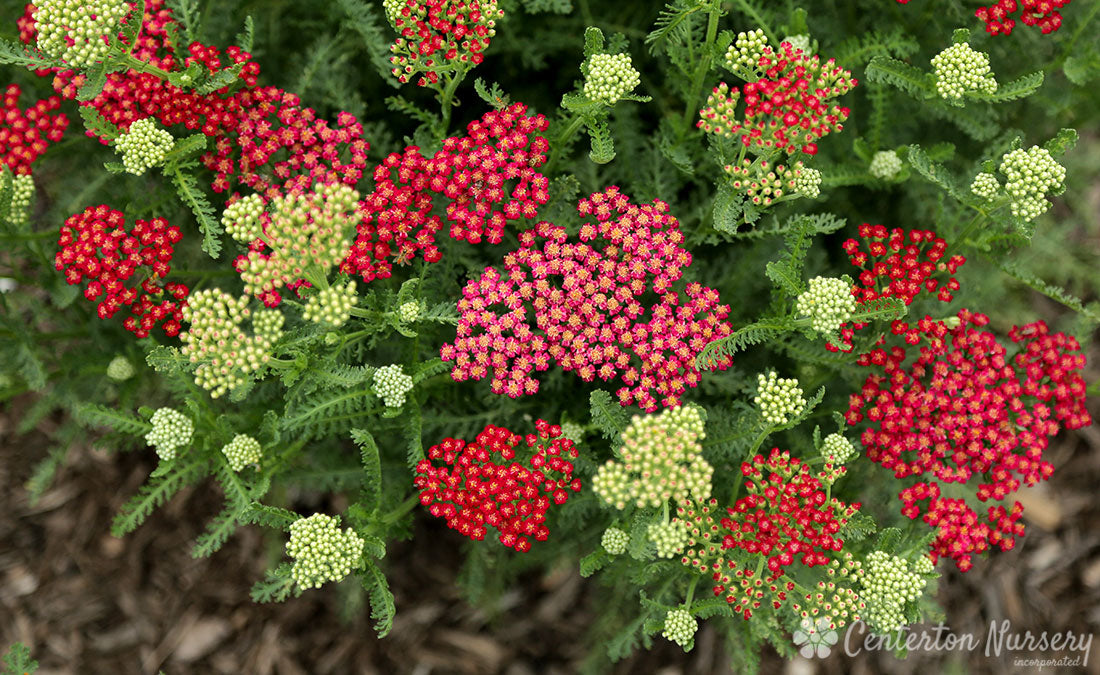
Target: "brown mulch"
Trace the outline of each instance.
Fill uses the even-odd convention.
[[[121,502],[136,490],[153,466],[146,455],[109,455],[86,446],[74,449],[52,488],[32,506],[22,485],[46,450],[42,433],[15,438],[8,419],[18,419],[18,407],[9,418],[0,417],[0,560],[0,652],[16,640],[31,645],[42,675],[78,674],[226,673],[260,675],[371,673],[500,673],[511,675],[574,673],[585,656],[579,645],[594,616],[587,592],[591,583],[569,568],[526,578],[502,598],[499,616],[492,617],[462,601],[454,581],[461,561],[452,535],[431,522],[418,523],[418,537],[391,547],[387,568],[399,613],[390,637],[377,640],[366,608],[351,608],[348,621],[341,620],[341,594],[329,587],[277,605],[254,605],[247,590],[264,573],[268,555],[279,556],[256,528],[244,528],[213,558],[194,560],[190,555],[192,541],[221,506],[218,490],[205,483],[185,490],[124,540],[109,535],[110,522]],[[1028,533],[1013,551],[979,561],[969,573],[946,572],[939,592],[952,633],[973,633],[982,643],[974,652],[914,653],[903,661],[881,651],[851,659],[841,654],[844,635],[829,659],[784,661],[766,653],[763,672],[809,673],[1041,672],[1013,665],[1013,656],[987,657],[984,652],[991,621],[1011,620],[1013,631],[1099,633],[1100,624],[1100,427],[1061,435],[1047,454],[1057,469],[1049,483],[1023,493]],[[614,669],[620,673],[702,674],[731,672],[714,633],[703,627],[694,652],[684,655],[663,640]],[[1086,668],[1044,668],[1042,672],[1100,672],[1100,645]],[[1094,345],[1086,380],[1100,379],[1100,354]],[[1015,656],[1057,658],[1065,653],[1047,652]],[[1093,400],[1090,411],[1100,419],[1100,408]]]

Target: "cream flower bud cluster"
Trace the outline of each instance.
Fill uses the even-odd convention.
[[[667,523],[652,523],[647,530],[647,538],[655,544],[658,558],[673,558],[683,551],[685,546],[689,543],[690,537],[685,523],[677,518]]]
[[[134,365],[124,356],[119,355],[113,358],[106,368],[106,375],[111,379],[117,381],[123,381],[132,377],[135,373]]]
[[[827,334],[832,334],[839,330],[842,324],[848,321],[856,309],[856,301],[851,292],[851,285],[840,278],[827,278],[818,276],[809,281],[809,289],[797,297],[796,310],[800,316],[810,316],[814,330]]]
[[[582,441],[585,435],[585,429],[580,425],[571,421],[564,421],[560,424],[561,432],[561,436],[570,440],[576,445],[579,445]]]
[[[794,183],[794,189],[796,193],[806,198],[815,199],[820,195],[820,187],[822,180],[822,174],[816,169],[805,167],[800,167],[795,176]]]
[[[620,555],[626,551],[629,541],[629,535],[624,531],[615,527],[609,527],[604,533],[601,540],[602,547],[611,555]]]
[[[923,591],[926,581],[922,575],[914,570],[910,571],[908,563],[903,559],[881,551],[874,551],[868,556],[864,575],[861,581],[863,589],[860,596],[866,604],[865,620],[880,633],[890,633],[898,630],[906,624],[903,610],[906,603],[917,599]]]
[[[122,153],[124,166],[127,172],[136,175],[142,175],[150,168],[161,165],[165,161],[167,154],[175,144],[173,136],[166,130],[157,127],[156,121],[150,116],[133,122],[128,131],[117,138],[114,142],[116,150]]]
[[[793,36],[788,36],[782,39],[781,42],[789,43],[793,49],[801,51],[806,54],[810,54],[810,35],[795,35]]]
[[[412,377],[404,373],[403,365],[394,364],[378,368],[375,373],[373,379],[373,390],[383,401],[386,407],[393,408],[401,407],[405,402],[407,393],[413,389],[414,383]]]
[[[885,150],[876,152],[872,159],[869,169],[870,174],[874,177],[883,180],[889,180],[894,178],[902,169],[902,162],[895,150]]]
[[[828,578],[820,581],[806,593],[793,599],[792,607],[802,619],[824,620],[829,629],[837,629],[862,618],[866,605],[851,587],[859,585],[864,575],[862,563],[854,558],[850,552],[845,551],[842,555],[843,563],[840,558],[833,558],[825,569]]]
[[[1032,146],[1029,150],[1017,149],[1003,155],[1000,171],[1007,177],[1005,190],[1011,199],[1010,208],[1013,214],[1025,221],[1030,221],[1047,210],[1051,204],[1045,198],[1046,193],[1063,188],[1066,172],[1065,168],[1057,162],[1047,150],[1038,146]]]
[[[844,436],[838,433],[834,433],[829,435],[824,439],[821,453],[826,462],[831,464],[838,465],[847,463],[855,454],[855,449],[851,442]]]
[[[662,634],[666,639],[686,648],[690,643],[698,627],[697,620],[687,611],[683,609],[673,609],[667,613]]]
[[[761,413],[764,420],[774,426],[786,424],[793,418],[798,416],[805,407],[806,401],[802,396],[802,391],[796,378],[778,378],[776,371],[769,371],[768,375],[758,374],[758,393],[754,400]]]
[[[414,301],[410,301],[400,305],[398,308],[398,318],[404,323],[411,323],[417,321],[421,314],[421,307],[419,302]]]
[[[290,528],[290,536],[286,546],[286,553],[295,560],[291,573],[293,579],[302,590],[318,588],[328,581],[340,581],[350,573],[351,569],[361,563],[364,540],[350,528],[339,530],[340,518],[318,513],[295,521]]]
[[[593,490],[608,504],[620,510],[632,503],[640,508],[661,506],[671,498],[679,502],[689,498],[701,503],[710,497],[713,468],[703,457],[700,441],[705,437],[704,423],[698,409],[691,407],[674,407],[655,415],[634,417],[622,436],[623,446],[619,452],[621,460],[610,460],[599,468],[593,480]]]
[[[355,281],[349,281],[344,284],[337,284],[320,290],[307,300],[304,310],[304,319],[319,323],[323,323],[338,327],[343,325],[349,319],[352,308],[356,305],[358,298]]]
[[[282,334],[283,316],[278,310],[262,310],[252,313],[248,307],[250,300],[246,295],[237,299],[215,287],[192,293],[183,309],[183,318],[191,327],[180,335],[183,355],[197,366],[195,373],[196,384],[210,391],[212,397],[216,398],[245,382],[248,377],[269,361],[272,347]],[[251,316],[253,335],[246,335],[241,328],[243,321]]]
[[[222,215],[222,224],[228,234],[237,241],[247,245],[263,236],[262,217],[264,213],[264,200],[259,194],[250,194],[227,206]]]
[[[979,172],[973,181],[971,187],[971,192],[977,196],[987,200],[991,200],[997,196],[1000,191],[1001,186],[995,175],[985,172]]]
[[[593,54],[588,60],[588,71],[583,90],[586,97],[594,101],[599,101],[609,105],[613,105],[640,84],[640,74],[633,66],[630,54],[621,53],[619,54]]]
[[[262,448],[260,443],[253,437],[243,434],[238,434],[221,449],[231,468],[235,472],[239,472],[247,466],[259,463],[262,457]]]
[[[768,42],[763,30],[758,29],[747,32],[740,32],[725,54],[725,66],[732,71],[753,72],[756,68]]]
[[[117,37],[120,22],[131,10],[131,5],[121,0],[36,0],[34,17],[37,34],[37,45],[40,50],[64,61],[73,68],[86,68],[104,59],[109,51],[108,40]]]
[[[176,458],[178,448],[189,445],[192,439],[194,428],[192,421],[182,413],[174,409],[165,407],[155,411],[150,420],[152,428],[145,436],[146,442],[153,447],[160,458],[165,461],[170,461]]]
[[[991,71],[988,55],[972,49],[967,42],[954,44],[941,52],[931,60],[935,73],[937,90],[943,99],[961,99],[965,93],[977,91],[986,94],[993,94],[997,89],[998,85]]]
[[[15,175],[4,173],[4,183],[10,183],[12,194],[8,211],[6,217],[9,222],[16,225],[27,223],[30,209],[36,190],[33,178],[30,174],[23,174]]]

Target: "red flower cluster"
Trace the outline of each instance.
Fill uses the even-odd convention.
[[[989,6],[977,9],[974,14],[986,24],[987,32],[994,35],[1000,34],[1009,35],[1015,26],[1015,20],[1010,18],[1010,14],[1022,8],[1019,18],[1022,23],[1029,26],[1038,26],[1043,34],[1048,34],[1058,30],[1062,23],[1062,15],[1057,10],[1067,6],[1072,0],[1001,0]]]
[[[520,235],[521,248],[505,256],[506,277],[493,268],[486,268],[479,279],[467,283],[457,307],[461,315],[455,341],[440,348],[443,360],[456,362],[451,375],[455,381],[492,377],[492,391],[514,397],[537,392],[539,384],[531,373],[548,369],[553,361],[587,381],[620,377],[625,385],[617,391],[621,405],[636,403],[649,412],[657,408],[659,402],[668,408],[679,404],[683,393],[701,382],[693,360],[710,341],[729,335],[728,306],[718,304],[718,292],[694,282],[686,285],[686,302],[671,288],[691,262],[677,219],[668,213],[668,204],[658,201],[637,207],[614,186],[580,201],[577,208],[582,216],[595,216],[596,222],[581,224],[578,243],[571,243],[565,228],[544,221]],[[647,308],[640,299],[649,292],[657,294],[659,302]]]
[[[988,506],[988,523],[979,521],[979,514],[967,505],[965,499],[940,497],[940,485],[934,483],[919,483],[902,491],[899,496],[903,503],[902,513],[914,519],[920,515],[920,507],[917,502],[929,500],[929,504],[923,520],[937,530],[937,537],[931,545],[931,553],[934,560],[944,556],[954,559],[961,572],[968,571],[972,566],[972,556],[989,550],[992,544],[1003,551],[1011,550],[1015,546],[1016,537],[1023,536],[1026,527],[1018,521],[1024,509],[1019,502],[1014,502],[1010,512],[1002,506]]]
[[[1011,330],[1009,339],[1022,348],[1013,359],[992,333],[980,329],[988,324],[988,317],[961,309],[955,329],[927,318],[917,323],[917,331],[926,344],[908,367],[905,348],[875,349],[860,358],[860,365],[883,367],[883,375],[869,375],[860,393],[851,395],[847,421],[854,425],[866,418],[872,424],[861,435],[869,459],[893,470],[896,477],[920,476],[944,482],[967,483],[976,474],[984,479],[977,489],[978,500],[1003,500],[1023,485],[1032,485],[1051,476],[1054,467],[1041,456],[1062,422],[1068,428],[1086,427],[1092,421],[1085,407],[1085,384],[1078,371],[1084,367],[1085,359],[1076,340],[1061,333],[1052,334],[1042,321]],[[990,533],[975,529],[956,536],[956,530],[942,528],[933,549],[957,559],[961,569],[969,569],[969,553],[985,550],[973,542]],[[965,504],[939,506],[938,487],[930,495],[930,512],[961,512]],[[922,490],[902,492],[909,518],[918,515],[912,500],[928,498]],[[1022,526],[992,529],[1008,538],[1010,532],[1022,531]]]
[[[548,123],[543,114],[528,116],[524,104],[516,103],[503,110],[492,111],[467,126],[467,136],[446,138],[441,149],[430,158],[425,158],[416,145],[389,156],[374,170],[375,190],[361,202],[362,221],[358,227],[358,235],[342,268],[347,273],[358,274],[366,281],[389,277],[392,269],[391,254],[399,265],[410,262],[419,251],[428,262],[437,262],[441,256],[433,241],[442,224],[440,217],[432,214],[436,194],[449,200],[445,208],[452,238],[476,244],[485,239],[494,244],[501,241],[507,221],[536,217],[538,207],[548,200],[548,179],[536,170],[545,162],[549,142],[537,133],[546,129]],[[509,191],[507,181],[516,181]],[[496,205],[503,205],[500,211],[493,210]]]
[[[163,219],[137,220],[132,231],[127,231],[124,214],[101,204],[69,217],[61,227],[58,252],[55,257],[55,269],[63,272],[70,286],[87,282],[84,294],[89,301],[99,300],[98,314],[101,319],[112,318],[122,307],[129,307],[131,315],[124,320],[124,327],[140,338],[146,337],[157,324],[163,322],[162,328],[168,336],[179,334],[182,316],[181,307],[188,294],[187,286],[170,282],[158,286],[158,281],[168,275],[175,245],[182,238],[179,229],[171,226]],[[142,268],[147,268],[147,272],[140,281],[133,277]],[[132,280],[136,283],[128,287],[125,282]]]
[[[483,54],[495,32],[495,20],[503,16],[503,10],[498,9],[496,0],[394,0],[402,5],[389,16],[394,27],[400,35],[391,46],[393,68],[392,73],[403,84],[417,73],[423,73],[416,83],[420,86],[439,83],[439,69],[450,63],[464,68],[483,62]]]
[[[852,292],[859,303],[867,303],[883,297],[899,297],[909,306],[923,290],[943,302],[950,302],[960,285],[953,275],[966,260],[962,255],[955,255],[944,261],[947,243],[930,230],[913,230],[906,232],[900,228],[889,230],[881,225],[865,224],[858,227],[858,239],[849,239],[842,245],[851,263],[862,270]],[[894,334],[905,334],[907,343],[914,344],[919,340],[919,333],[904,322],[896,321],[893,326]],[[841,327],[841,337],[850,350],[854,332],[865,327],[863,322]],[[945,281],[936,277],[945,272],[951,276]],[[826,344],[827,349],[838,351],[837,346]]]
[[[500,543],[519,552],[529,551],[531,544],[530,538],[544,542],[549,536],[545,515],[551,504],[565,504],[571,491],[580,491],[580,480],[572,477],[573,462],[578,453],[572,441],[561,437],[561,428],[539,419],[536,424],[537,433],[523,437],[504,428],[488,425],[470,445],[463,440],[448,438],[428,450],[428,457],[417,464],[414,484],[420,491],[420,500],[433,516],[445,518],[449,527],[474,540],[483,540],[489,526],[498,529]],[[515,448],[522,442],[534,450],[533,456],[523,464],[515,461]],[[445,466],[435,467],[432,460],[441,460]]]
[[[59,142],[69,122],[63,113],[49,114],[60,107],[60,99],[55,96],[39,101],[24,111],[17,105],[22,91],[17,84],[11,84],[6,88],[3,98],[3,106],[0,112],[3,116],[0,126],[0,161],[16,174],[31,174],[31,165],[48,147],[49,143]]]
[[[755,82],[746,83],[741,89],[746,106],[743,122],[722,117],[717,107],[708,107],[700,111],[702,118],[696,125],[719,132],[739,135],[745,145],[770,149],[777,148],[790,153],[798,149],[810,155],[817,154],[817,140],[832,132],[840,131],[850,112],[848,108],[829,105],[829,101],[848,92],[858,84],[849,71],[835,65],[833,58],[822,64],[819,55],[807,55],[784,41],[780,46],[781,54],[766,46],[758,65],[765,70],[765,76]],[[732,105],[732,99],[725,103]]]
[[[774,574],[781,574],[800,555],[800,562],[809,567],[829,563],[825,551],[841,551],[843,541],[835,535],[860,507],[859,503],[847,505],[834,498],[827,499],[822,480],[834,468],[828,465],[819,477],[812,475],[808,465],[775,447],[767,459],[760,455],[755,456],[752,462],[743,462],[741,469],[749,493],[728,509],[729,517],[721,519],[720,524],[728,532],[722,539],[722,549],[739,548],[749,553],[767,556],[767,568]]]

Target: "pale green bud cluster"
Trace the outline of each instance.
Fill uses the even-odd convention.
[[[394,408],[401,407],[405,402],[407,393],[413,388],[414,384],[412,377],[404,373],[403,366],[399,364],[394,364],[378,368],[375,373],[373,379],[373,387],[375,394],[382,398],[386,407]]]
[[[116,39],[121,20],[131,11],[130,5],[120,0],[36,0],[34,16],[37,33],[37,47],[51,56],[61,59],[74,68],[86,68],[104,59],[110,49],[106,39]]]
[[[802,51],[805,55],[811,55],[810,42],[810,35],[796,35],[794,36],[788,36],[782,39],[780,43],[789,43],[793,49]]]
[[[778,378],[776,371],[769,371],[768,375],[758,374],[758,393],[754,401],[760,410],[764,420],[774,426],[784,425],[802,412],[806,404],[797,380],[793,378]]]
[[[419,319],[421,312],[421,308],[420,303],[413,301],[412,301],[401,304],[398,308],[398,318],[404,323],[411,323],[416,321]]]
[[[800,167],[795,176],[794,183],[794,189],[796,193],[806,198],[815,199],[820,195],[820,187],[822,180],[822,176],[819,170],[807,167]]]
[[[725,56],[725,66],[732,71],[753,72],[756,68],[768,42],[763,30],[757,29],[747,32],[739,32],[735,40],[728,49]]]
[[[190,444],[194,430],[193,422],[182,413],[171,408],[164,407],[155,411],[150,420],[152,428],[145,436],[146,442],[153,447],[160,458],[165,461],[171,461],[177,457],[177,449]]]
[[[971,186],[971,192],[977,196],[987,200],[992,200],[999,193],[1001,186],[997,178],[993,174],[985,172],[981,172],[977,174]]]
[[[349,281],[345,284],[338,284],[322,289],[307,300],[304,310],[304,319],[319,323],[324,323],[337,327],[341,326],[349,319],[352,308],[357,304],[356,282]]]
[[[843,552],[843,564],[839,558],[833,558],[825,569],[828,578],[819,582],[807,593],[793,599],[792,606],[802,619],[812,619],[833,630],[843,627],[850,622],[861,619],[866,605],[850,586],[858,584],[864,575],[861,562],[854,559],[851,553]]]
[[[122,153],[124,166],[127,172],[136,175],[142,175],[148,169],[162,164],[175,142],[173,136],[166,130],[158,128],[155,120],[151,117],[146,117],[132,123],[128,131],[117,138],[114,142],[116,150]]]
[[[293,579],[301,589],[306,590],[319,587],[329,581],[340,581],[349,574],[352,568],[360,565],[364,540],[350,528],[339,530],[340,518],[317,513],[306,518],[300,518],[290,526],[290,536],[286,546],[286,553],[295,559],[291,573]]]
[[[326,276],[329,270],[343,260],[350,245],[348,235],[363,218],[357,209],[358,192],[343,184],[323,185],[315,184],[312,191],[278,197],[271,202],[271,215],[263,240],[270,246],[270,254],[255,250],[249,251],[241,267],[240,273],[247,293],[254,295],[275,290],[296,280],[314,276]]]
[[[954,44],[941,52],[931,60],[935,73],[937,90],[943,99],[960,99],[965,93],[977,91],[989,95],[997,90],[998,85],[990,67],[989,57],[984,53],[974,50],[965,42]]]
[[[687,611],[683,609],[675,609],[669,611],[666,617],[662,635],[668,640],[686,648],[691,642],[698,628],[697,620]]]
[[[135,374],[135,369],[131,362],[125,357],[120,355],[113,358],[106,368],[106,375],[111,379],[117,381],[123,381],[128,379]]]
[[[561,432],[561,436],[570,440],[576,445],[581,443],[585,435],[585,431],[583,427],[575,422],[568,421],[564,421],[560,424]]]
[[[260,443],[252,437],[244,434],[238,434],[221,449],[231,468],[235,472],[239,472],[247,466],[259,463],[262,457],[262,448]]]
[[[863,590],[860,595],[866,605],[866,620],[881,634],[894,632],[906,624],[903,611],[905,603],[918,599],[927,581],[917,571],[910,571],[908,564],[905,560],[882,551],[875,551],[868,556],[862,581]]]
[[[1010,207],[1013,214],[1025,221],[1030,221],[1047,210],[1051,204],[1044,198],[1047,192],[1059,190],[1063,187],[1066,174],[1065,168],[1059,164],[1047,150],[1038,146],[1032,146],[1029,150],[1017,149],[1003,155],[1000,171],[1007,177],[1005,190],[1011,199]]]
[[[12,191],[9,209],[5,218],[11,223],[17,225],[27,223],[30,209],[35,193],[35,185],[31,174],[24,174],[14,175],[4,172],[3,182],[6,188],[9,184]]]
[[[889,180],[894,178],[902,169],[902,163],[895,150],[885,150],[876,152],[872,159],[869,169],[870,174],[876,178],[883,180]]]
[[[603,102],[608,105],[613,105],[640,84],[640,74],[633,66],[630,54],[621,53],[619,54],[594,54],[589,58],[587,75],[584,84],[584,93],[590,100]]]
[[[839,330],[842,324],[848,321],[856,309],[856,301],[851,292],[851,284],[839,278],[827,278],[818,276],[809,281],[809,289],[797,297],[796,310],[800,316],[810,316],[813,329],[821,333],[832,334]]]
[[[658,558],[672,558],[679,554],[689,542],[690,538],[686,525],[683,521],[675,519],[667,523],[652,523],[647,530],[647,538],[655,544]]]
[[[237,241],[247,245],[263,236],[262,219],[264,211],[264,203],[262,197],[257,194],[251,194],[227,206],[222,215],[222,224],[228,234]]]
[[[270,353],[274,343],[282,336],[283,316],[278,310],[262,310],[252,313],[248,306],[250,299],[246,296],[236,298],[216,288],[198,290],[191,294],[183,308],[183,320],[191,324],[189,330],[180,334],[183,355],[196,365],[195,380],[197,385],[210,391],[212,397],[216,398],[245,382],[247,378],[270,360]],[[253,335],[247,336],[239,325],[250,316],[252,320]]]
[[[623,445],[619,452],[621,460],[610,460],[597,471],[592,483],[594,491],[608,504],[621,510],[631,503],[639,507],[659,507],[671,498],[678,502],[690,498],[701,503],[710,497],[713,467],[703,459],[700,441],[705,437],[704,423],[698,410],[693,407],[677,407],[667,409],[657,415],[635,416],[622,435]]]
[[[385,14],[391,25],[396,25],[396,20],[399,15],[402,8],[406,6],[406,0],[383,0],[383,9]]]
[[[855,449],[851,442],[844,436],[838,433],[834,433],[829,435],[824,439],[821,453],[826,462],[831,464],[838,465],[847,463],[855,454]]]
[[[629,535],[624,531],[615,527],[609,527],[604,533],[601,540],[602,547],[611,555],[620,555],[626,551],[629,541]]]
[[[930,556],[931,555],[921,555],[913,564],[913,571],[918,574],[924,575],[933,573],[935,568],[935,564]]]

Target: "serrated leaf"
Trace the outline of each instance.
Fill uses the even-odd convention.
[[[598,164],[606,164],[613,160],[615,156],[614,140],[609,127],[605,120],[595,116],[586,116],[585,120],[591,143],[589,157],[592,162]]]
[[[590,409],[591,419],[605,438],[612,441],[616,440],[627,427],[629,423],[629,415],[612,397],[608,392],[601,390],[596,390],[590,393]]]
[[[112,141],[119,137],[123,132],[115,125],[104,118],[97,109],[91,106],[79,106],[79,112],[84,122],[86,129],[90,131],[100,138]]]
[[[1076,146],[1078,139],[1078,134],[1076,130],[1071,128],[1062,128],[1055,136],[1045,143],[1043,147],[1055,158],[1060,157]]]
[[[355,428],[350,431],[353,441],[359,446],[364,475],[362,505],[368,512],[373,511],[379,504],[382,492],[382,472],[380,452],[374,437],[368,430],[361,428]]]
[[[968,43],[971,35],[970,30],[965,28],[959,28],[954,31],[952,37],[952,43],[957,44]]]
[[[866,76],[869,81],[887,83],[900,89],[919,99],[931,98],[934,89],[929,79],[929,75],[919,69],[904,62],[887,56],[877,56],[872,58],[866,69]]]
[[[211,258],[217,259],[220,255],[222,246],[220,236],[223,231],[222,225],[215,216],[215,211],[200,187],[196,178],[182,169],[187,165],[177,165],[165,170],[170,176],[180,198],[190,209],[198,222],[199,228],[203,235],[201,247]]]
[[[87,427],[106,427],[119,432],[133,436],[143,436],[153,429],[151,424],[135,415],[92,403],[80,403],[73,410],[74,415],[78,422]]]
[[[992,102],[1002,102],[1020,99],[1030,95],[1040,88],[1044,80],[1044,75],[1042,71],[1038,71],[1023,76],[1009,83],[1000,85],[994,93],[980,96],[981,100]]]
[[[582,558],[580,562],[580,572],[581,576],[586,578],[591,576],[609,563],[612,559],[604,549],[600,547]]]
[[[492,82],[490,87],[486,86],[485,81],[481,78],[476,78],[474,84],[475,91],[480,98],[495,109],[499,110],[509,105],[510,101],[510,97],[502,90],[498,83]]]
[[[584,56],[586,60],[593,55],[603,51],[605,43],[603,32],[598,28],[593,26],[589,26],[585,29],[584,36]]]
[[[385,637],[392,628],[396,609],[393,595],[389,588],[386,577],[372,560],[364,558],[364,570],[357,575],[360,579],[364,588],[368,590],[372,610],[371,618],[376,619],[375,629],[379,637]]]
[[[743,196],[724,183],[719,184],[712,208],[713,225],[716,231],[732,234],[736,233],[742,212]]]

